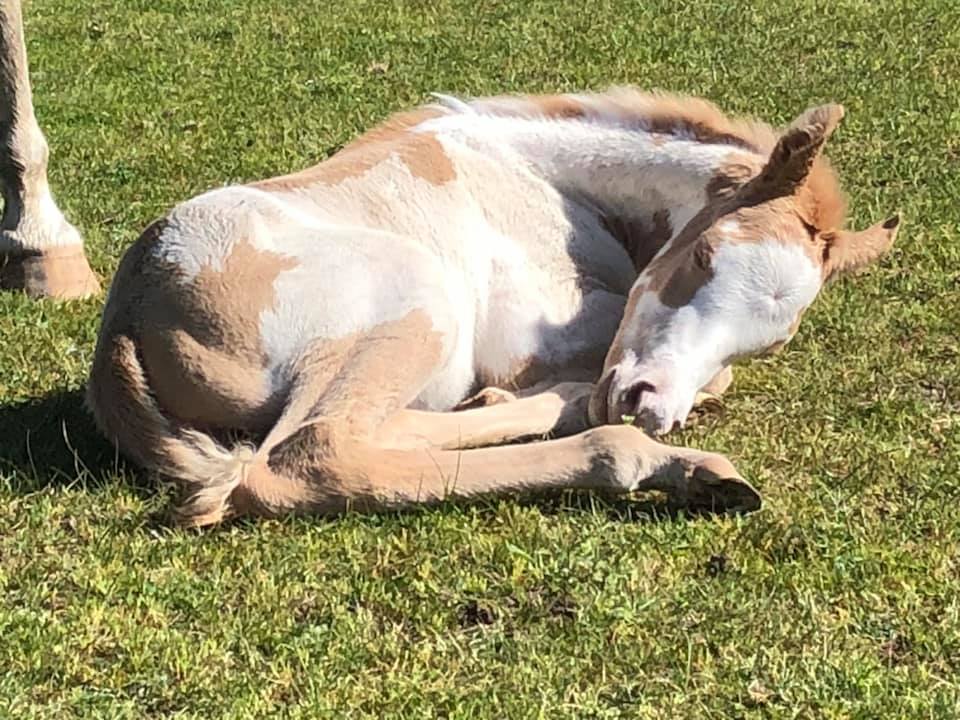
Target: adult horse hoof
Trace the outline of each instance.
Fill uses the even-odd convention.
[[[100,283],[90,267],[82,246],[70,246],[41,250],[18,250],[6,255],[0,255],[0,290],[22,290],[32,297],[48,297],[60,299],[83,298],[100,293]]]

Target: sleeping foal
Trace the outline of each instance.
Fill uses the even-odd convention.
[[[836,177],[819,152],[843,114],[836,104],[807,110],[780,134],[765,125],[731,119],[703,100],[616,89],[603,94],[454,100],[395,116],[316,167],[278,178],[214,190],[181,204],[148,228],[125,255],[109,293],[89,385],[89,403],[103,432],[137,462],[176,481],[183,492],[176,514],[182,524],[206,525],[237,514],[337,513],[349,508],[389,508],[450,497],[551,488],[665,491],[682,503],[751,510],[760,499],[724,456],[663,444],[652,438],[682,424],[702,391],[723,391],[733,362],[775,350],[789,340],[826,279],[877,259],[894,241],[896,217],[862,232],[843,231],[844,205]],[[497,446],[530,437],[539,442]]]

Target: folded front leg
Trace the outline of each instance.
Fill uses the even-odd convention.
[[[485,407],[445,413],[405,410],[396,412],[381,425],[377,433],[378,441],[389,447],[432,447],[452,450],[497,445],[530,438],[565,437],[588,429],[587,405],[593,386],[589,383],[561,383],[539,394]]]

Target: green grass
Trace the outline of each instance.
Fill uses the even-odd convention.
[[[708,418],[676,440],[728,453],[766,496],[764,510],[746,518],[712,520],[660,517],[645,504],[572,496],[534,503],[509,500],[327,522],[300,520],[242,523],[205,533],[173,531],[156,521],[164,500],[99,438],[80,402],[102,300],[54,304],[4,294],[0,305],[0,716],[65,718],[430,717],[485,718],[746,717],[955,718],[960,708],[960,8],[953,0],[698,2],[509,0],[306,3],[289,0],[32,0],[25,7],[37,110],[53,149],[51,180],[64,211],[85,232],[94,266],[109,278],[125,248],[148,222],[174,203],[212,186],[284,172],[316,160],[392,111],[419,102],[432,90],[466,94],[594,88],[625,82],[707,95],[727,108],[783,123],[815,101],[838,100],[849,114],[829,148],[849,190],[855,226],[902,209],[907,220],[897,249],[872,273],[830,286],[783,355],[740,369],[722,415]]]

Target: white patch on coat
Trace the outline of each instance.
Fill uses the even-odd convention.
[[[788,339],[790,328],[801,312],[811,304],[819,292],[822,282],[821,271],[799,243],[786,243],[773,239],[755,243],[720,243],[712,257],[714,278],[696,293],[691,304],[704,318],[717,319],[728,331],[728,346],[724,347],[728,356],[750,355],[764,350],[774,343]]]

